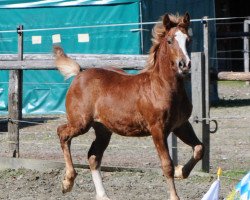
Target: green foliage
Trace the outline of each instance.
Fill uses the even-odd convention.
[[[247,171],[243,170],[229,170],[231,171],[227,171],[223,172],[223,177],[228,177],[226,178],[236,180],[240,181],[242,177],[247,174]]]
[[[218,81],[218,85],[223,85],[224,86],[236,88],[245,87],[246,86],[244,81]]]

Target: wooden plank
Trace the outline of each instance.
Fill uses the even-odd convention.
[[[68,56],[77,61],[83,69],[98,67],[102,67],[103,68],[107,67],[114,66],[118,68],[133,69],[142,69],[146,66],[147,62],[147,56],[143,55],[99,55],[77,54],[71,54]],[[3,70],[10,69],[56,69],[54,62],[53,56],[48,54],[47,55],[37,54],[32,54],[34,55],[28,54],[30,55],[24,55],[24,61],[12,60],[15,56],[11,55],[7,56],[6,55],[0,56],[0,69],[5,69]]]
[[[118,68],[133,69],[142,69],[146,66],[147,62],[147,55],[103,55],[73,54],[68,55],[81,64],[82,69],[86,69],[96,67],[103,67],[103,68],[107,67],[114,66]],[[0,57],[0,69],[7,70],[21,69],[24,70],[34,69],[39,70],[55,70],[54,62],[52,54],[24,54],[24,61],[17,61],[17,54],[2,54]],[[213,80],[230,80],[249,81],[249,72],[243,73],[245,72],[219,72],[217,77],[217,74],[211,74]]]
[[[146,60],[148,56],[149,55],[136,55],[118,54],[67,54],[70,58],[75,59],[98,59],[105,60],[109,59],[114,60],[142,60],[140,59]],[[23,59],[26,60],[53,60],[54,58],[53,54],[52,53],[50,54],[23,54]],[[18,60],[18,54],[0,54],[0,61],[13,61]]]
[[[250,81],[250,72],[219,72],[218,75],[218,80],[235,81]]]

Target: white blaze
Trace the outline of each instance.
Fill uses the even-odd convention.
[[[186,49],[186,45],[187,35],[180,31],[177,31],[175,35],[175,39],[176,39],[179,45],[179,46],[182,50],[182,51],[186,58],[186,64],[187,66],[190,61],[190,59]]]

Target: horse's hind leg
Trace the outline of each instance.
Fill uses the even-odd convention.
[[[92,175],[92,178],[95,186],[96,192],[96,199],[99,200],[109,200],[109,199],[106,194],[102,181],[100,170],[101,162],[103,154],[109,143],[112,134],[106,127],[99,123],[95,123],[93,126],[94,130],[95,128],[96,137],[95,141],[92,144],[88,153],[88,159]]]
[[[192,170],[195,166],[198,161],[202,159],[204,153],[204,149],[203,145],[197,137],[193,129],[191,124],[188,122],[186,122],[180,127],[174,130],[174,134],[178,137],[185,143],[187,144],[193,148],[193,155],[189,161],[183,166],[179,165],[175,168],[175,177],[178,178],[187,178]]]
[[[71,191],[74,184],[74,181],[77,175],[77,174],[73,166],[73,165],[70,148],[72,138],[77,136],[85,132],[81,132],[84,131],[80,128],[76,128],[71,126],[67,124],[65,124],[58,127],[57,131],[60,141],[63,152],[66,165],[66,170],[63,182],[62,183],[62,192],[64,193],[69,192]]]

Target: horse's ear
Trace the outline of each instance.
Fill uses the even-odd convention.
[[[166,30],[169,30],[171,27],[171,21],[169,16],[170,15],[166,13],[163,17],[163,24]]]
[[[188,12],[186,12],[183,18],[183,23],[188,27],[190,24],[190,16]]]

